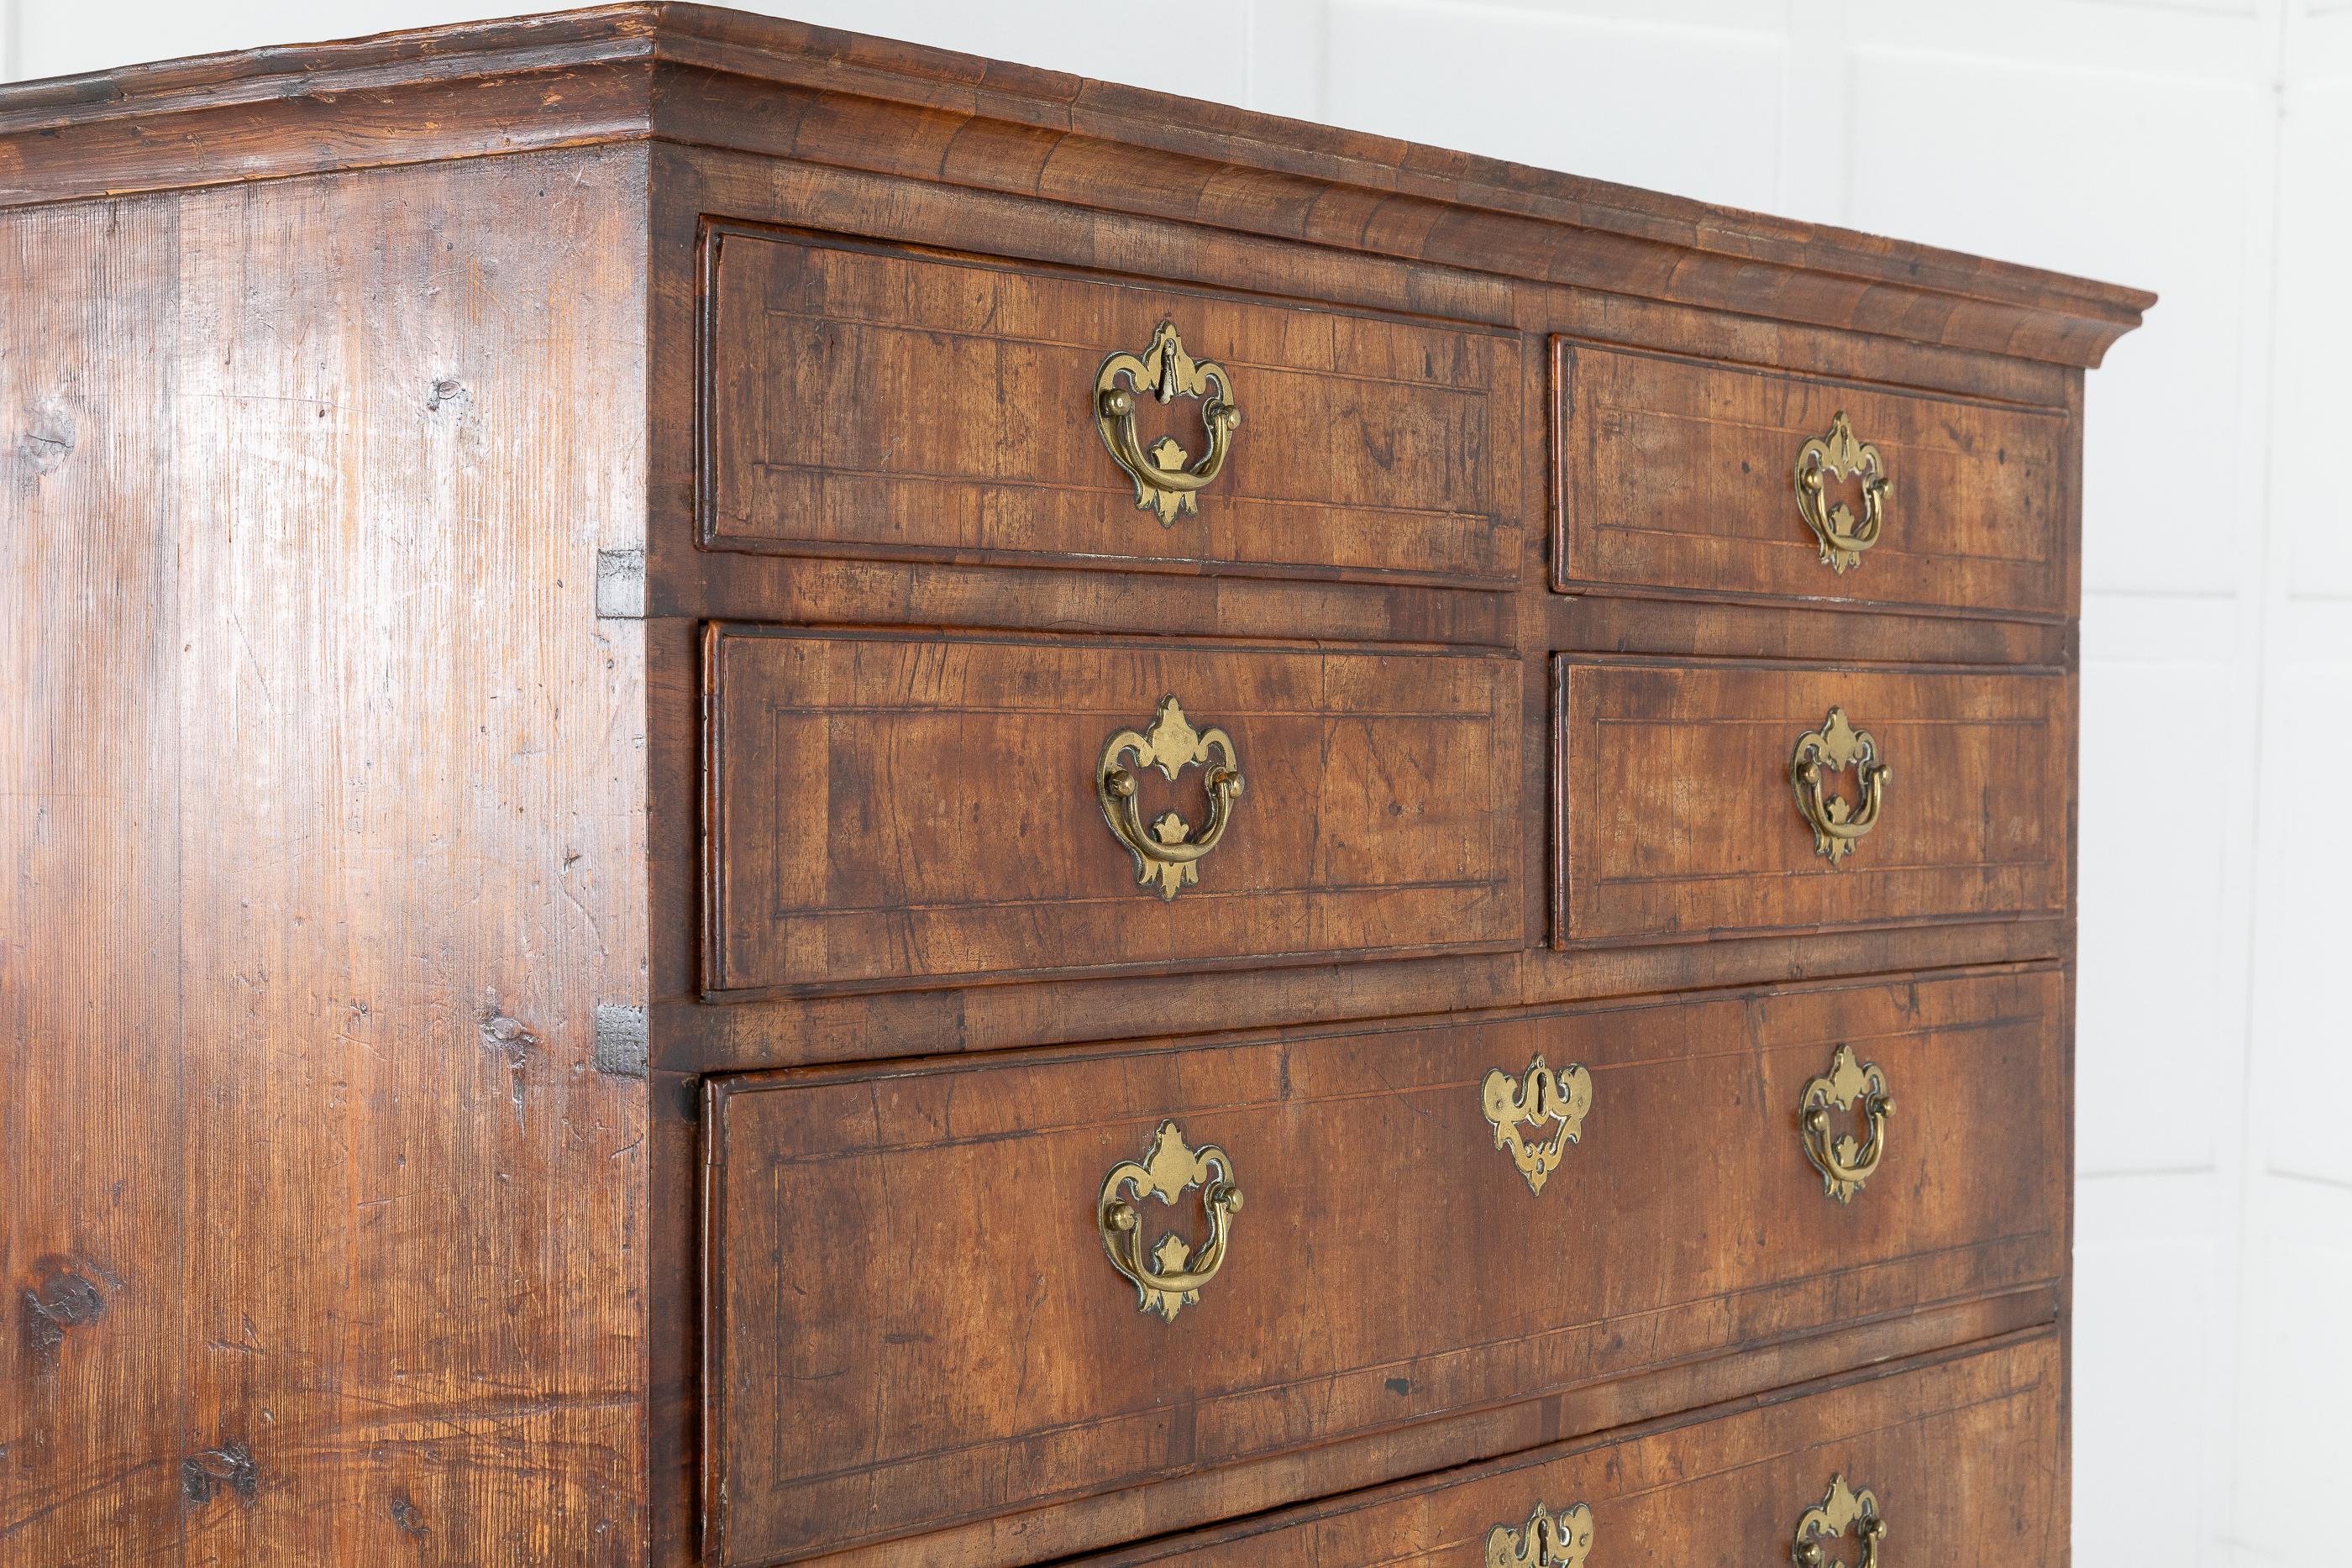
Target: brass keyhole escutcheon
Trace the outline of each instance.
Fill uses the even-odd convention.
[[[1801,1131],[1807,1157],[1822,1176],[1828,1195],[1846,1204],[1877,1169],[1885,1153],[1887,1124],[1895,1109],[1885,1077],[1877,1064],[1858,1061],[1849,1046],[1837,1046],[1829,1073],[1808,1081],[1800,1101]],[[1833,1128],[1832,1110],[1855,1114],[1868,1129],[1866,1142]]]
[[[1538,1502],[1524,1525],[1515,1528],[1503,1523],[1491,1527],[1486,1547],[1485,1568],[1582,1568],[1591,1552],[1594,1534],[1592,1510],[1580,1501],[1555,1513]]]
[[[1185,350],[1173,321],[1162,320],[1143,353],[1113,352],[1102,362],[1095,389],[1095,416],[1099,434],[1110,455],[1135,485],[1137,507],[1156,512],[1163,527],[1171,527],[1180,515],[1198,513],[1197,496],[1220,476],[1230,455],[1234,433],[1243,422],[1226,371],[1215,361],[1194,360]],[[1147,395],[1164,405],[1180,397],[1202,400],[1202,416],[1208,450],[1196,464],[1176,438],[1165,435],[1146,449],[1136,427],[1137,399]]]
[[[1834,1476],[1823,1500],[1801,1515],[1792,1542],[1792,1561],[1796,1568],[1846,1568],[1842,1560],[1829,1559],[1823,1542],[1852,1533],[1862,1548],[1852,1568],[1879,1568],[1879,1548],[1886,1529],[1874,1492],[1852,1488],[1842,1472]]]
[[[1572,1064],[1555,1072],[1538,1053],[1518,1079],[1498,1069],[1489,1071],[1481,1086],[1482,1109],[1493,1131],[1496,1148],[1507,1152],[1533,1194],[1538,1194],[1563,1159],[1567,1147],[1580,1141],[1582,1123],[1591,1105],[1592,1082],[1589,1071],[1580,1064]],[[1549,1138],[1530,1144],[1521,1128],[1539,1128],[1546,1123],[1555,1124]]]
[[[1835,413],[1830,432],[1803,443],[1795,463],[1793,478],[1799,512],[1819,545],[1822,561],[1840,574],[1859,563],[1863,554],[1880,538],[1892,486],[1877,447],[1856,440],[1843,411]],[[1863,512],[1858,520],[1849,506],[1828,498],[1827,482],[1832,479],[1858,481],[1862,488]]]
[[[1877,822],[1890,770],[1881,762],[1874,737],[1850,725],[1841,707],[1832,706],[1821,728],[1800,736],[1791,758],[1790,778],[1801,813],[1813,832],[1817,853],[1837,867]],[[1823,774],[1842,772],[1853,768],[1858,787],[1856,801],[1831,791]]]
[[[1175,1120],[1161,1122],[1142,1161],[1116,1165],[1104,1180],[1097,1204],[1097,1221],[1104,1247],[1115,1269],[1138,1288],[1138,1308],[1172,1323],[1183,1306],[1199,1302],[1199,1291],[1214,1278],[1225,1260],[1233,1218],[1244,1205],[1230,1157],[1215,1145],[1189,1148]],[[1202,1187],[1209,1236],[1197,1253],[1187,1240],[1171,1231],[1147,1244],[1146,1198],[1170,1206],[1193,1187]]]
[[[1113,832],[1134,857],[1139,886],[1157,886],[1163,900],[1172,900],[1181,887],[1197,883],[1198,862],[1221,842],[1244,786],[1232,739],[1223,728],[1195,731],[1173,694],[1163,698],[1147,731],[1121,730],[1108,738],[1096,771],[1098,802]],[[1171,783],[1189,767],[1202,766],[1208,803],[1206,821],[1196,832],[1180,813],[1168,810],[1148,825],[1142,821],[1137,777],[1129,765],[1130,758],[1137,768],[1158,767]]]

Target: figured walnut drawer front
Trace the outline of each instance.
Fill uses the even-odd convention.
[[[901,987],[992,977],[1278,964],[1344,954],[1512,946],[1525,940],[1519,822],[1521,664],[1489,655],[965,635],[859,636],[715,624],[707,634],[709,989]],[[1213,796],[1219,769],[1237,765],[1240,785],[1212,850],[1187,865],[1154,861],[1117,836],[1097,785],[1115,736],[1137,741],[1111,761],[1135,784],[1133,820],[1154,852],[1171,812],[1198,841],[1221,815]],[[1145,741],[1195,734],[1172,779],[1140,755]]]
[[[1370,1497],[1340,1499],[1085,1560],[1095,1568],[1691,1568],[1695,1564],[1786,1565],[1798,1559],[1800,1527],[1824,1563],[2004,1568],[2063,1562],[2068,1545],[2061,1361],[2056,1337],[2045,1335],[1797,1397],[1775,1397],[1645,1436],[1571,1443],[1381,1490]],[[1527,1550],[1537,1529],[1559,1544],[1540,1555]],[[1871,1520],[1878,1524],[1875,1558],[1864,1555]]]
[[[2063,1270],[2062,977],[2041,971],[1537,1011],[1000,1060],[713,1079],[709,1113],[708,1509],[721,1563],[744,1565],[917,1532],[1527,1400],[1589,1381],[2053,1280]],[[1875,1167],[1842,1202],[1815,1162],[1803,1117],[1843,1051],[1900,1109],[1849,1162]],[[1149,1293],[1115,1264],[1098,1205],[1114,1167],[1157,1151],[1202,1181],[1168,1200],[1113,1183],[1160,1270],[1209,1270],[1189,1295]],[[1868,1139],[1873,1110],[1858,1095],[1828,1109],[1828,1146]],[[1468,1458],[1439,1436],[1411,1446],[1417,1469]],[[1542,1116],[1528,1080],[1543,1059]]]
[[[1229,298],[1121,279],[718,228],[707,239],[705,541],[715,548],[1035,561],[1124,569],[1396,578],[1478,586],[1515,581],[1520,564],[1521,355],[1515,337],[1297,304]],[[1192,359],[1221,367],[1241,419],[1221,473],[1165,524],[1114,460],[1096,417],[1098,376],[1113,353],[1144,354],[1165,321]],[[1139,399],[1138,443],[1180,442],[1192,466],[1211,453],[1202,412],[1210,395]]]
[[[1654,588],[1716,595],[1785,597],[2060,616],[2072,598],[2066,569],[2070,422],[2060,411],[1912,395],[1754,369],[1585,347],[1556,340],[1556,586]],[[1859,549],[1833,549],[1808,524],[1797,493],[1796,469],[1810,442],[1834,448],[1841,413],[1855,444],[1840,475],[1825,480],[1821,509],[1843,503],[1855,529],[1866,525],[1865,481],[1872,474],[1887,480],[1875,538]],[[1874,460],[1856,462],[1861,446],[1874,449]]]
[[[2059,914],[2065,909],[2074,734],[2068,683],[2060,674],[1829,671],[1780,666],[1589,662],[1564,656],[1555,659],[1558,801],[1555,945],[1701,937],[1720,932]],[[1870,754],[1819,771],[1821,804],[1850,811],[1847,841],[1817,831],[1802,807],[1791,769],[1805,737],[1864,742]],[[1883,768],[1874,814],[1867,780]]]

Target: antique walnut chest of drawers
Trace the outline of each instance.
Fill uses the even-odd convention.
[[[8,1329],[0,1344],[0,1563],[1122,1565],[2016,1567],[2066,1560],[2076,614],[2084,375],[2152,301],[2137,292],[1005,65],[696,7],[634,5],[0,89],[0,413],[6,416],[0,980]]]

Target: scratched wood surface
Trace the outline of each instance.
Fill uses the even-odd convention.
[[[1602,1275],[1576,1274],[1605,1319],[1695,1349],[1663,1361],[1450,1289],[1496,1245],[1314,1175],[1337,1124],[1285,1123],[1271,1098],[1259,1165],[1330,1205],[1317,1259],[1371,1278],[1375,1241],[1394,1268],[1378,1315],[1305,1321],[1310,1273],[1232,1291],[1254,1415],[1152,1435],[1132,1402],[1207,1338],[1213,1296],[1155,1340],[1124,1306],[1064,1366],[1009,1394],[1040,1475],[946,1468],[895,1526],[781,1484],[791,1460],[862,1435],[781,1416],[740,1553],[859,1540],[837,1563],[1027,1563],[1190,1530],[1206,1562],[1377,1561],[1376,1539],[1464,1553],[1477,1526],[1400,1535],[1399,1479],[2058,1324],[2063,1331],[2070,1059],[2074,623],[2084,368],[2140,319],[2143,292],[1052,73],[695,5],[627,5],[0,86],[0,1566],[706,1562],[702,1099],[787,1106],[971,1083],[940,1124],[992,1108],[1022,1179],[1092,1190],[1104,1152],[1066,1130],[1031,1130],[1087,1061],[1183,1065],[1111,1084],[1123,1136],[1169,1109],[1234,1103],[1235,1076],[1354,1042],[1360,1087],[1460,1088],[1472,1047],[1560,1045],[1643,1085],[1682,1073],[1697,1142],[1633,1091],[1622,1133],[1596,1111],[1590,1147],[1636,1130],[1715,1177],[1634,1189],[1633,1167],[1571,1165],[1611,1205],[1682,1220],[1717,1198],[1738,1225],[1657,1232]],[[1738,1016],[1759,1039],[1789,1022],[1728,988],[1875,977],[1820,994],[1998,995],[1969,1024],[1904,1019],[1885,1053],[1948,1106],[1895,1133],[1948,1154],[1954,1128],[1990,1123],[1980,1057],[2047,1092],[1979,1137],[2012,1155],[1988,1175],[1941,1157],[1917,1199],[1834,1211],[1792,1146],[1743,1122],[1804,1054],[1675,1041],[1637,1064],[1600,1019]],[[1196,674],[1245,686],[1249,794],[1202,883],[1168,906],[1135,886],[1088,794],[1107,732]],[[1176,316],[1241,377],[1246,419],[1223,492],[1163,532],[1124,490],[1060,385]],[[1874,560],[1816,589],[1781,476],[1752,513],[1733,479],[1742,444],[1808,434],[1844,405],[1900,465],[1892,534]],[[1880,832],[1843,872],[1812,860],[1771,746],[1736,737],[1831,700],[1887,741],[1896,779]],[[2032,1475],[1972,1465],[1963,1498],[2040,1500],[2052,1559],[2064,1535],[2063,1427],[2016,1427]],[[954,710],[922,674],[1000,645],[1002,732],[946,760]],[[930,1291],[835,1231],[830,1288],[894,1323]],[[1434,1137],[1368,1092],[1408,1165],[1484,1195],[1501,1155]],[[713,683],[711,629],[867,663]],[[1830,1278],[1824,1226],[1878,1260],[1866,1282],[1759,1285],[1767,1231]],[[1058,1258],[1070,1219],[965,1216],[980,1248]],[[842,1373],[868,1390],[892,1368],[952,1348],[993,1369],[966,1318]],[[879,1455],[970,1392],[901,1390],[861,1437]],[[645,1005],[650,1078],[597,1053],[595,1019]],[[1277,1362],[1320,1360],[1347,1396],[1319,1414]],[[1745,1305],[1710,1324],[1657,1292],[1713,1282]],[[868,1166],[962,1168],[902,1128]],[[804,1343],[750,1343],[772,1369],[862,1326],[813,1322]],[[1941,1502],[1913,1548],[1969,1562]],[[1591,1225],[1549,1238],[1572,1271],[1599,1268]],[[627,590],[596,613],[599,549]],[[1010,753],[1075,747],[1067,778]]]
[[[1706,594],[1842,600],[2053,616],[2069,612],[2064,408],[1979,403],[1677,358],[1601,350],[1554,340],[1559,465],[1554,502],[1556,580],[1563,589],[1649,587]],[[1827,436],[1837,413],[1847,414],[1854,440],[1872,445],[1892,486],[1879,538],[1842,574],[1824,563],[1792,493],[1795,458],[1808,441]],[[1827,481],[1825,495],[1861,514],[1860,486],[1851,475]]]
[[[1622,1439],[1565,1445],[1355,1498],[1288,1511],[1222,1529],[1086,1558],[1091,1568],[1482,1568],[1494,1527],[1523,1531],[1538,1504],[1558,1513],[1581,1503],[1591,1510],[1590,1562],[1636,1568],[1684,1568],[1697,1563],[1770,1564],[1790,1560],[1798,1520],[1822,1500],[1835,1475],[1871,1491],[1886,1527],[1880,1561],[1894,1563],[1924,1556],[1942,1568],[2013,1568],[2013,1564],[2064,1563],[2068,1548],[2063,1457],[2067,1402],[2059,1342],[2046,1333],[1971,1355],[1944,1358],[1808,1394],[1748,1401],[1700,1424],[1672,1423]],[[1851,1533],[1822,1542],[1829,1562],[1855,1563],[1860,1545]]]
[[[1383,575],[1506,586],[1520,567],[1519,342],[1497,333],[1171,289],[1133,279],[1038,274],[981,256],[925,256],[720,229],[709,235],[709,541],[724,548],[906,553],[981,560],[1041,556],[1097,568]],[[1108,462],[1091,412],[1100,367],[1110,352],[1142,353],[1161,320],[1175,324],[1187,352],[1228,372],[1245,418],[1213,489],[1170,525],[1134,506],[1133,486]],[[1139,441],[1176,440],[1194,462],[1206,451],[1198,398],[1139,409]]]
[[[1185,646],[1162,641],[785,634],[774,628],[713,627],[705,658],[709,683],[712,988],[817,988],[1042,972],[1132,971],[1244,962],[1255,967],[1351,952],[1518,945],[1519,661],[1486,656],[1283,647]],[[1245,785],[1223,838],[1172,901],[1139,886],[1136,862],[1108,824],[1094,780],[1113,734],[1146,731],[1171,694],[1195,729],[1226,731]],[[1144,823],[1174,810],[1196,831],[1208,816],[1202,766],[1168,779],[1128,757]]]
[[[1559,662],[1557,943],[1689,937],[1769,926],[1830,927],[1890,921],[2064,912],[2071,863],[2072,681],[2060,675],[1585,662],[1563,657]],[[1832,706],[1874,739],[1888,776],[1877,824],[1836,865],[1821,856],[1793,793],[1790,767],[1799,737],[1820,731]],[[1823,776],[1826,787],[1851,804],[1860,799],[1855,768]]]
[[[624,1563],[642,1553],[642,1082],[591,1070],[595,1007],[642,1002],[642,786],[630,767],[641,711],[635,625],[593,617],[593,551],[643,504],[627,324],[641,308],[642,269],[625,240],[641,199],[643,156],[630,152],[489,162],[17,214],[5,222],[9,441],[6,558],[5,956],[0,1029],[13,1089],[0,1103],[0,1249],[12,1311],[0,1352],[0,1563]]]
[[[746,1565],[917,1532],[979,1519],[1544,1395],[1575,1385],[2053,1279],[2063,1270],[2059,974],[2047,968],[2002,976],[1577,1009],[1011,1061],[719,1079],[711,1112],[712,1364],[709,1485],[719,1561]],[[1148,1314],[1103,1256],[1093,1208],[1105,1171],[1144,1154],[1161,1118],[1228,1154],[1246,1199],[1224,1267],[1171,1323]],[[1799,1103],[1841,1043],[1883,1069],[1900,1112],[1878,1172],[1849,1205],[1832,1199],[1800,1143]],[[1488,1071],[1521,1075],[1537,1055],[1592,1078],[1581,1134],[1538,1194],[1498,1145],[1481,1097]],[[1146,1207],[1150,1235],[1202,1236],[1199,1197]]]

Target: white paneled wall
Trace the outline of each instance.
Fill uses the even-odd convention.
[[[1182,6],[1089,0],[784,0],[749,7],[1287,113],[2156,287],[2163,302],[2092,380],[2087,448],[2075,1537],[2083,1568],[2339,1568],[2352,1558],[2334,1501],[2352,1468],[2352,1046],[2344,977],[2352,925],[2352,504],[2345,476],[2352,371],[2352,0],[1188,0]],[[496,0],[0,0],[7,74],[52,75],[143,58],[503,13]]]

